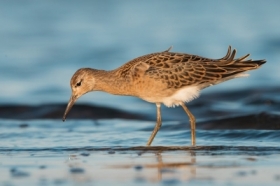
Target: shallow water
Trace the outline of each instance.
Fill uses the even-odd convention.
[[[37,149],[48,149],[53,150],[57,149],[78,148],[93,147],[91,148],[104,147],[110,147],[120,146],[129,147],[145,145],[154,127],[155,122],[151,121],[123,120],[119,119],[103,120],[73,120],[62,123],[61,120],[30,120],[25,121],[1,120],[0,149],[4,151],[17,151]],[[205,130],[197,129],[197,145],[210,146],[235,146],[278,147],[280,138],[280,130]],[[162,146],[186,146],[190,145],[190,135],[189,124],[169,121],[164,123],[152,146],[164,145]]]
[[[148,148],[144,146],[154,126],[154,122],[146,121],[115,119],[99,120],[73,120],[63,123],[59,120],[28,120],[24,121],[10,120],[1,120],[0,147],[0,183],[4,185],[67,185],[71,184],[86,185],[97,184],[132,185],[142,183],[149,185],[168,185],[172,184],[181,185],[188,183],[192,185],[201,184],[217,185],[232,184],[236,185],[241,184],[279,184],[279,176],[280,150],[278,141],[280,140],[280,131],[276,130],[197,130],[197,147],[190,147],[190,131],[178,122],[164,122],[163,127],[159,132],[154,141],[153,146]]]
[[[200,1],[163,1],[159,2],[123,1],[40,1],[0,1],[0,86],[0,185],[140,185],[183,185],[187,183],[193,185],[279,185],[280,179],[279,169],[280,103],[279,75],[280,43],[279,1],[238,0],[233,2],[215,1],[208,3]],[[197,147],[191,147],[189,126],[187,117],[181,108],[162,108],[163,118],[163,125],[150,148],[144,146],[154,126],[156,110],[154,104],[147,103],[137,98],[116,96],[98,92],[88,94],[81,98],[70,113],[65,124],[60,120],[70,95],[69,79],[78,68],[87,67],[110,70],[134,58],[148,53],[162,51],[173,45],[172,51],[191,53],[218,59],[225,55],[228,45],[238,49],[237,57],[250,53],[253,59],[265,59],[269,61],[258,70],[250,72],[251,77],[233,80],[203,90],[199,99],[192,101],[188,106],[197,119]]]

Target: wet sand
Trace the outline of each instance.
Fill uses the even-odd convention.
[[[156,147],[148,148],[144,147],[103,149],[89,149],[91,148],[80,149],[44,151],[8,151],[0,154],[1,164],[0,168],[1,174],[0,181],[1,185],[102,185],[106,184],[121,185],[136,185],[140,183],[147,185],[183,185],[187,184],[194,185],[200,184],[207,185],[245,185],[249,184],[258,185],[276,185],[280,183],[279,162],[280,164],[280,148],[233,147],[205,147],[201,146],[196,148],[182,147]]]

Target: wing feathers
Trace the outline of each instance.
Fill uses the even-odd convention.
[[[119,75],[127,78],[132,77],[132,79],[141,77],[147,75],[148,78],[158,79],[159,82],[164,83],[169,87],[176,88],[198,84],[205,84],[204,88],[208,85],[215,84],[239,76],[237,75],[246,71],[256,69],[266,62],[265,60],[255,60],[247,59],[249,54],[243,56],[235,59],[237,51],[229,46],[226,55],[219,59],[212,59],[189,54],[169,52],[172,48],[172,47],[162,52],[145,55],[137,58],[125,64],[116,70]]]

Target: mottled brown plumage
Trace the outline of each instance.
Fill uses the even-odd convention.
[[[120,67],[114,70],[108,71],[85,68],[79,69],[73,76],[70,83],[72,90],[72,95],[64,115],[64,119],[74,103],[81,95],[91,91],[104,91],[112,94],[134,96],[138,97],[149,102],[154,102],[157,106],[157,124],[149,140],[147,145],[150,145],[161,125],[161,121],[160,104],[162,103],[168,106],[174,106],[181,105],[184,109],[190,118],[192,134],[192,144],[195,145],[195,118],[183,103],[190,101],[198,96],[200,90],[212,85],[231,79],[244,76],[243,72],[250,70],[256,69],[266,62],[265,60],[255,60],[247,59],[249,54],[239,58],[235,58],[236,50],[229,47],[227,53],[223,58],[217,59],[212,59],[190,54],[169,52],[171,48],[165,51],[146,55],[134,59],[126,63]]]
[[[195,55],[180,53],[169,52],[169,50],[162,52],[149,54],[132,60],[127,63],[116,70],[119,74],[120,77],[132,77],[134,80],[144,74],[150,78],[161,81],[161,82],[166,84],[168,86],[165,88],[173,88],[177,89],[185,86],[194,85],[199,85],[203,87],[203,88],[210,84],[215,84],[221,80],[249,70],[255,69],[265,62],[264,60],[260,60],[254,61],[245,59],[249,56],[249,54],[239,58],[235,59],[236,50],[231,51],[231,47],[229,47],[227,53],[224,58],[218,59],[210,59]]]

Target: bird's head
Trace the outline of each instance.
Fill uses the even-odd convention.
[[[67,107],[63,116],[63,121],[65,121],[66,117],[66,116],[74,104],[77,99],[83,95],[93,90],[94,88],[95,83],[95,79],[93,75],[92,74],[92,69],[87,68],[83,68],[78,70],[77,70],[72,77],[70,82],[70,86],[72,91],[72,94],[68,103]]]

